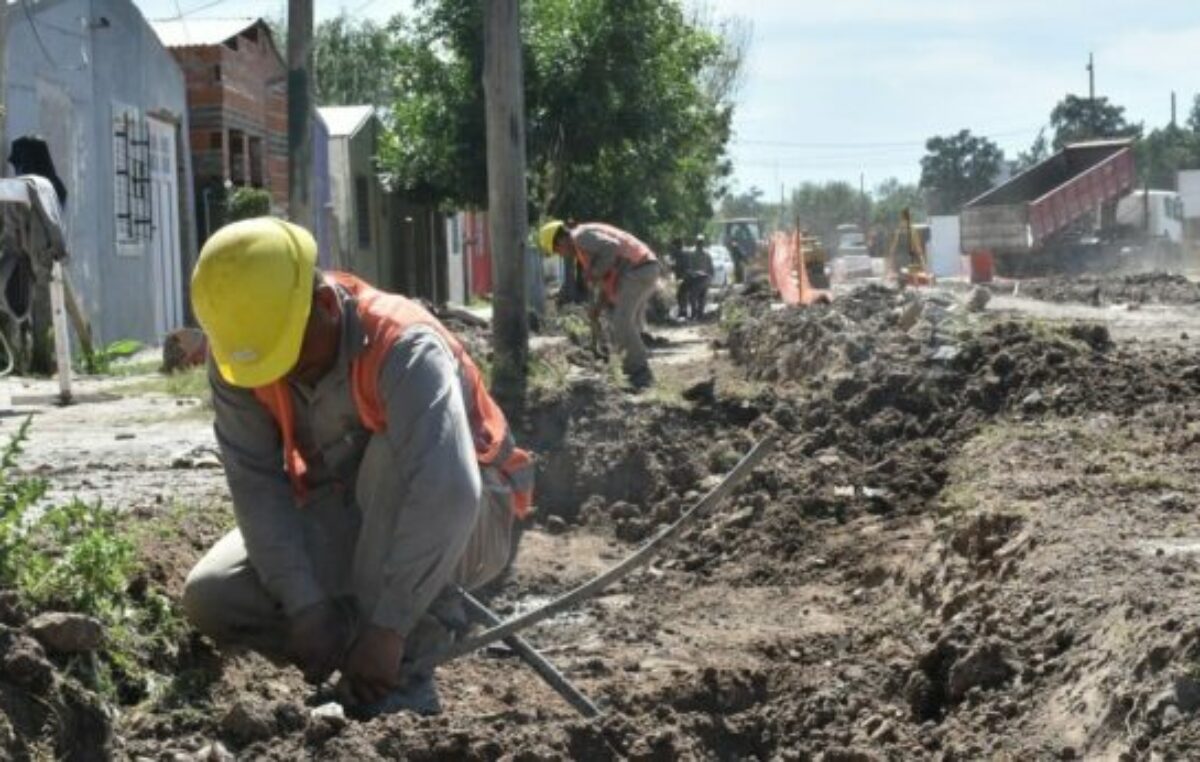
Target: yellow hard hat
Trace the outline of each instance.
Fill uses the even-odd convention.
[[[539,246],[545,256],[549,256],[554,254],[554,241],[559,231],[564,228],[564,222],[555,220],[547,223],[542,226],[539,231],[538,238]]]
[[[307,230],[276,218],[264,217],[235,222],[220,229],[204,244],[190,281],[193,309],[206,334],[219,371],[227,382],[239,387],[254,388],[273,383],[291,371],[298,359],[311,307],[317,244]]]

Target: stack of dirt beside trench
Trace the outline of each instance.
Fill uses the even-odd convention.
[[[1025,660],[1032,653],[1067,648],[1069,636],[1050,629],[1045,642],[1017,643],[963,623],[988,614],[986,597],[972,603],[960,593],[981,569],[1012,569],[1007,547],[1023,538],[1024,518],[1007,514],[944,519],[944,495],[953,461],[965,444],[997,422],[1143,418],[1148,412],[1185,404],[1200,392],[1200,366],[1183,352],[1115,345],[1104,326],[1082,323],[1054,325],[974,314],[952,295],[906,293],[868,286],[829,305],[778,311],[761,302],[741,304],[721,341],[747,383],[680,405],[648,405],[631,400],[600,381],[582,382],[536,407],[524,436],[542,455],[539,471],[540,520],[560,531],[576,522],[610,527],[617,538],[636,544],[689,507],[765,430],[781,430],[781,445],[712,520],[686,533],[661,566],[734,586],[785,586],[833,580],[868,591],[889,573],[870,558],[882,541],[819,552],[829,528],[868,519],[885,532],[940,526],[913,554],[923,563],[903,582],[920,628],[895,658],[860,675],[905,716],[887,721],[877,748],[921,757],[943,747],[938,723],[969,706],[1015,728],[1018,713],[1004,687],[1034,679]],[[802,748],[815,753],[852,733],[814,726],[810,716],[828,717],[829,728],[855,719],[838,714],[856,700],[831,696],[789,667],[770,674],[753,715],[771,728],[769,749]],[[857,650],[866,663],[882,659],[871,643],[825,643],[800,660]],[[988,731],[981,729],[957,748],[984,752]],[[993,690],[997,703],[979,702]]]

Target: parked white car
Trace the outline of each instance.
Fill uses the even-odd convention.
[[[732,256],[727,247],[720,245],[710,245],[706,247],[714,266],[714,275],[711,283],[711,287],[724,288],[733,282],[734,266]]]

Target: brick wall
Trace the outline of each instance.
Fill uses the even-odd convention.
[[[226,178],[250,177],[250,173],[241,170],[246,160],[242,146],[233,144],[234,135],[243,139],[256,138],[262,142],[262,181],[277,206],[286,213],[288,191],[287,162],[286,68],[276,52],[270,37],[261,27],[253,27],[236,39],[236,49],[226,44],[171,49],[184,71],[188,98],[193,166],[198,198],[203,187],[222,184]],[[240,162],[242,166],[232,167],[231,162]]]

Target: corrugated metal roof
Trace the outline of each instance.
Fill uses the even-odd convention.
[[[219,45],[259,23],[261,19],[252,17],[242,18],[207,18],[158,20],[149,22],[164,46],[168,48]]]
[[[330,137],[340,137],[351,136],[359,130],[374,113],[374,107],[366,105],[358,106],[343,106],[321,107],[316,110],[324,120],[328,128]]]

